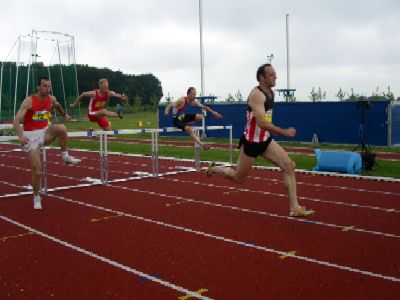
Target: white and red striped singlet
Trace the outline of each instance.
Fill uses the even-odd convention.
[[[256,119],[250,106],[248,106],[246,114],[247,120],[245,127],[244,134],[245,137],[248,142],[257,143],[263,142],[267,140],[270,136],[270,132],[265,129],[261,129],[258,125],[257,127]],[[256,87],[265,95],[266,99],[264,106],[266,113],[272,116],[272,112],[274,103],[274,94],[271,90],[272,99],[258,86]]]

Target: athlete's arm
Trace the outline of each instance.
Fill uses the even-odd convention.
[[[70,121],[71,119],[71,118],[64,110],[62,106],[53,95],[52,97],[51,95],[51,99],[52,105],[55,109],[57,113],[59,116],[63,116],[66,121]]]
[[[25,115],[30,108],[31,110],[32,104],[32,99],[33,98],[29,97],[22,102],[21,106],[16,115],[13,121],[13,125],[15,133],[18,137],[20,141],[21,144],[24,145],[28,142],[28,139],[24,136],[23,135],[20,128],[20,124],[23,120]]]
[[[257,126],[270,132],[275,134],[282,135],[288,137],[294,137],[296,134],[296,130],[291,127],[287,129],[281,128],[266,120],[265,116],[266,114],[264,106],[265,100],[265,96],[261,92],[257,91],[253,91],[249,98],[249,105],[252,109],[254,115],[256,119]]]
[[[70,104],[69,107],[70,109],[71,107],[71,109],[76,107],[84,98],[89,97],[95,97],[95,92],[93,91],[89,91],[85,92],[81,93],[81,94],[74,103]]]
[[[209,107],[200,103],[196,100],[195,99],[192,103],[192,105],[199,107],[202,109],[206,110],[206,111],[211,113],[218,119],[222,119],[222,115],[217,112],[213,110]]]
[[[164,112],[164,116],[168,116],[170,111],[171,107],[173,107],[177,109],[181,108],[184,104],[184,97],[181,98],[176,101],[172,102],[171,102],[167,105]]]
[[[110,97],[115,97],[120,99],[124,101],[127,101],[128,99],[127,95],[123,94],[120,94],[113,91],[110,91],[109,94]]]

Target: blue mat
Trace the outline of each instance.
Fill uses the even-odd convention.
[[[317,165],[312,169],[315,171],[329,171],[336,172],[353,174],[357,174],[361,173],[362,167],[362,159],[360,154],[358,153],[347,151],[322,151],[319,149],[315,149],[315,152],[317,160]]]

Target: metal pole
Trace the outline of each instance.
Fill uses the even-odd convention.
[[[64,98],[64,105],[65,113],[68,114],[68,111],[66,103],[65,87],[64,85],[63,72],[62,68],[60,52],[59,42],[57,39],[57,45],[59,61],[60,69],[61,80],[63,96]]]
[[[48,168],[47,164],[46,151],[46,146],[44,145],[42,145],[42,154],[43,160],[42,165],[43,171],[42,169],[41,184],[41,191],[43,194],[47,194],[48,189],[47,188]]]
[[[74,36],[71,36],[72,42],[72,49],[73,61],[75,73],[76,91],[76,96],[79,97],[79,91],[78,82],[77,71],[76,64],[75,49]],[[80,103],[78,107],[79,115],[79,120],[81,116],[81,108]]]
[[[200,144],[195,141],[194,144],[194,151],[195,167],[196,171],[200,171],[200,156],[199,152],[200,148]],[[195,133],[198,137],[199,135],[199,129],[195,129]]]
[[[36,53],[37,43],[37,34],[34,29],[33,31],[32,29],[31,42],[30,53],[28,61],[27,79],[26,96],[26,97],[28,96],[29,88],[30,75],[31,63],[32,56],[38,54]],[[35,41],[36,47],[34,47],[34,41],[33,43],[34,36],[35,34]]]
[[[286,40],[287,64],[287,89],[290,89],[290,65],[289,48],[289,14],[286,14]]]
[[[14,112],[13,116],[15,117],[16,113],[16,101],[17,97],[18,79],[19,63],[20,53],[21,43],[21,39],[19,36],[18,52],[16,68],[16,79],[14,95]],[[28,73],[29,75],[29,70]]]
[[[199,0],[199,18],[200,38],[200,54],[201,74],[201,96],[205,96],[204,72],[204,60],[203,39],[203,15],[202,0]],[[202,120],[202,125],[203,129],[202,133],[204,138],[205,134],[205,116],[207,115],[207,111],[203,111],[204,117]]]
[[[0,121],[2,121],[2,92],[3,76],[3,72],[4,62],[1,63],[1,67],[0,84]]]
[[[232,137],[233,137],[232,132],[232,127],[233,126],[229,127],[229,144],[230,142],[229,147],[230,159],[230,163],[232,166],[233,162],[233,152]]]
[[[20,41],[20,35],[15,42],[7,56],[4,61],[2,61],[1,71],[0,88],[0,118],[1,120],[2,112],[2,88],[3,76],[3,72],[4,62],[6,62],[9,56],[18,42]],[[11,64],[10,66],[10,85],[11,83]],[[11,94],[11,87],[10,89],[10,96]]]

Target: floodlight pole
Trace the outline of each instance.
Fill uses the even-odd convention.
[[[200,37],[200,54],[201,74],[201,96],[205,96],[204,74],[204,61],[203,40],[203,17],[202,0],[199,0],[199,17]],[[206,136],[205,129],[205,117],[203,117],[202,122],[202,128],[203,126],[202,135],[204,137]],[[206,116],[208,112],[204,111],[204,116]]]
[[[286,43],[287,61],[287,89],[290,89],[290,65],[289,48],[289,14],[286,14]]]

